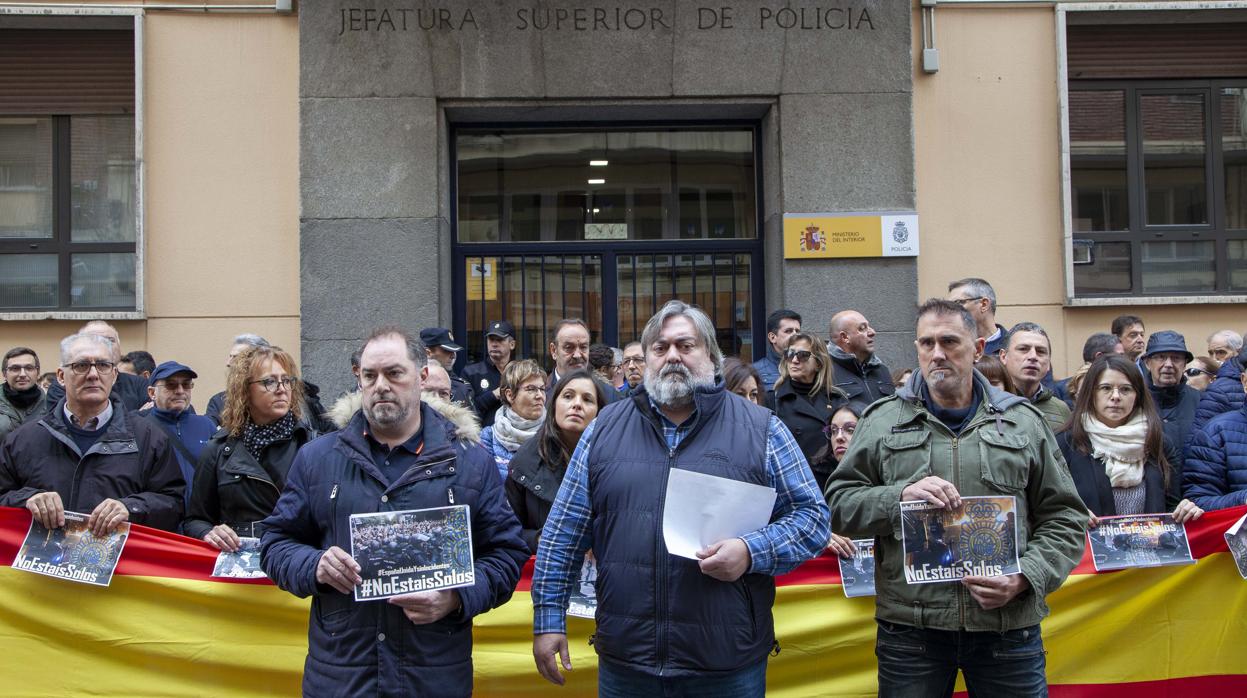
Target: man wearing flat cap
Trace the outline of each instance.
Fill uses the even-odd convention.
[[[514,358],[516,343],[514,326],[508,321],[497,321],[490,323],[485,333],[487,356],[481,360],[464,368],[463,375],[474,393],[474,406],[481,420],[482,427],[493,424],[495,413],[501,405],[500,393],[501,373]]]
[[[470,409],[474,409],[472,389],[465,380],[456,373],[454,367],[458,353],[464,348],[455,343],[452,333],[448,329],[439,327],[431,327],[420,330],[420,341],[424,344],[427,357],[430,361],[435,361],[445,369],[451,377],[452,401],[462,404]]]
[[[148,397],[155,407],[144,413],[149,419],[166,432],[186,484],[185,502],[189,503],[195,467],[204,444],[208,441],[217,429],[215,422],[207,417],[197,414],[192,404],[192,393],[197,373],[188,366],[174,361],[167,361],[158,365],[151,373],[147,390]]]
[[[1194,421],[1201,393],[1186,384],[1185,369],[1194,356],[1187,348],[1183,335],[1173,330],[1163,330],[1154,333],[1150,336],[1140,361],[1145,368],[1145,381],[1163,421],[1164,441],[1178,453],[1182,453],[1192,434]],[[1181,483],[1184,458],[1179,457],[1177,462],[1172,464],[1174,471],[1170,479],[1171,486],[1181,499],[1177,483]]]

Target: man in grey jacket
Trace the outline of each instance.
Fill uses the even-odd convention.
[[[36,382],[40,371],[40,363],[37,355],[33,349],[18,346],[5,353],[0,368],[3,372],[3,383],[0,387],[0,440],[22,424],[37,419],[45,412],[46,395]]]
[[[874,403],[859,420],[854,439],[830,479],[827,490],[834,531],[855,538],[876,538],[877,646],[880,696],[951,696],[958,670],[964,672],[969,695],[1047,696],[1045,661],[1039,623],[1048,611],[1044,598],[1060,585],[1082,555],[1088,517],[1055,440],[1039,412],[1023,398],[994,389],[972,366],[984,343],[970,314],[959,303],[932,299],[919,308],[916,332],[920,369],[897,394]],[[958,509],[963,496],[1012,496],[1014,501],[1020,575],[968,576],[944,583],[906,583],[900,509],[902,501],[924,501],[943,509]]]

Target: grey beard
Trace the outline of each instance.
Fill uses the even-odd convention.
[[[654,375],[647,371],[644,380],[645,389],[650,398],[660,406],[674,408],[685,407],[692,403],[695,389],[713,387],[714,383],[713,374],[705,377],[701,377],[681,366],[662,375]],[[685,381],[679,381],[673,376],[679,372],[685,377]]]
[[[367,419],[369,423],[385,427],[393,426],[404,422],[410,415],[410,408],[390,408],[386,410],[384,415],[378,410],[374,407],[366,409]]]

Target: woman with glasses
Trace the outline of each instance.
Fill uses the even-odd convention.
[[[866,406],[859,402],[851,401],[837,409],[823,431],[827,442],[811,461],[811,465],[818,464],[818,469],[829,473],[833,471],[846,452],[853,438],[857,425]],[[828,547],[837,555],[844,558],[852,558],[856,551],[851,539],[833,532]]]
[[[243,537],[258,538],[261,532],[257,524],[270,515],[285,485],[288,471],[297,451],[316,435],[301,420],[303,391],[296,362],[291,355],[278,347],[249,347],[234,358],[229,368],[220,428],[204,447],[197,464],[187,518],[183,526],[184,535],[205,540],[222,551],[237,551]]]
[[[519,360],[508,364],[501,376],[499,391],[502,404],[496,413],[493,424],[481,432],[481,445],[493,455],[501,476],[505,481],[509,463],[516,452],[536,434],[543,420],[546,397],[544,386],[548,375],[533,360]]]
[[[1204,512],[1192,502],[1181,498],[1179,478],[1171,466],[1178,457],[1173,445],[1165,444],[1162,422],[1138,366],[1122,355],[1102,355],[1092,363],[1083,379],[1070,420],[1057,438],[1080,496],[1092,514],[1092,523],[1104,516],[1172,512],[1177,522],[1196,519]]]
[[[536,436],[519,449],[510,462],[505,486],[507,499],[522,525],[522,535],[532,554],[536,554],[541,532],[580,436],[607,402],[607,385],[583,369],[570,372],[561,378],[553,388],[543,421]]]
[[[1185,370],[1186,384],[1201,392],[1205,391],[1215,378],[1220,368],[1220,364],[1216,360],[1206,356],[1201,356],[1194,359]]]
[[[823,430],[839,407],[849,402],[847,396],[835,386],[834,368],[824,343],[810,334],[800,332],[793,335],[779,366],[780,377],[775,386],[772,408],[781,421],[789,428],[811,467],[820,490],[824,488],[831,472],[826,463],[817,463],[815,457],[827,444]]]

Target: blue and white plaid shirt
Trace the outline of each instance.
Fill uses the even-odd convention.
[[[829,509],[817,487],[808,463],[787,427],[773,414],[768,423],[766,461],[768,484],[776,489],[777,495],[770,525],[742,537],[751,555],[750,573],[776,575],[785,573],[821,553],[830,536]],[[588,488],[587,458],[595,424],[589,423],[572,456],[558,494],[542,531],[531,590],[534,609],[534,633],[566,633],[565,612],[572,586],[576,583],[585,552],[592,546],[591,529],[593,514]],[[660,419],[668,449],[675,449],[697,421],[691,417],[678,427],[654,408]]]

